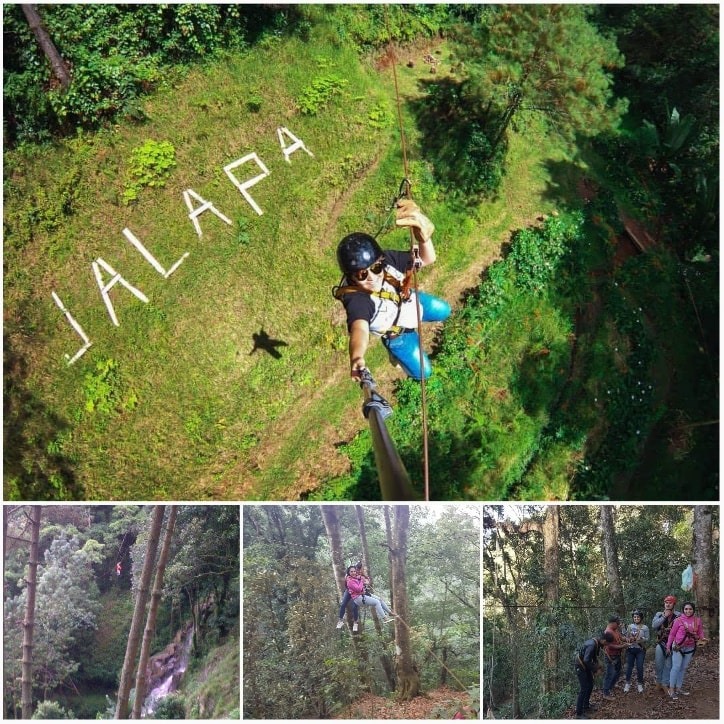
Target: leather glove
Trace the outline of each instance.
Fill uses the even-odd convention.
[[[396,220],[397,227],[411,227],[415,237],[419,243],[429,242],[435,230],[433,223],[422,213],[416,203],[410,199],[402,199],[397,203]]]

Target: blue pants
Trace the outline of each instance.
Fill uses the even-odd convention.
[[[366,595],[361,595],[354,599],[355,608],[362,606],[370,606],[376,608],[377,614],[380,619],[384,618],[386,614],[391,613],[390,609],[387,606],[380,598],[372,595],[364,594]]]
[[[576,665],[575,669],[579,684],[579,692],[576,703],[576,715],[582,715],[590,706],[590,697],[594,687],[593,676],[591,671]]]
[[[407,375],[417,380],[421,379],[424,373],[425,379],[429,378],[432,372],[431,364],[427,356],[423,351],[423,371],[420,367],[420,339],[417,331],[412,330],[391,339],[383,338],[383,343],[392,356],[401,366]],[[451,312],[451,307],[446,301],[424,292],[419,292],[418,297],[421,309],[421,320],[435,322],[443,321],[448,318]]]
[[[673,651],[671,655],[672,661],[672,665],[670,679],[670,688],[681,690],[683,686],[684,675],[689,664],[694,654],[694,650],[687,652]]]
[[[344,618],[347,606],[352,600],[352,598],[348,590],[345,590],[341,603],[339,611],[339,620]],[[359,612],[358,607],[353,605],[352,608],[353,615],[353,619],[355,622],[358,621],[359,616]]]
[[[627,656],[627,664],[625,678],[627,683],[631,682],[634,664],[635,662],[637,673],[637,678],[638,684],[643,685],[644,681],[644,662],[646,651],[642,648],[638,647],[627,649],[626,658]]]
[[[655,657],[656,679],[658,683],[668,687],[670,683],[670,676],[672,664],[672,659],[671,655],[667,656],[664,648],[661,644],[657,644],[655,648]]]
[[[605,694],[610,694],[616,683],[621,673],[622,663],[621,656],[619,655],[610,660],[607,658],[605,678],[604,677],[603,692]]]

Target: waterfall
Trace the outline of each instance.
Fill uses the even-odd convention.
[[[159,682],[151,689],[147,695],[142,708],[142,718],[148,718],[152,716],[161,700],[168,695],[176,691],[188,666],[193,636],[193,630],[190,626],[184,633],[181,643],[179,655],[172,660],[170,668]]]

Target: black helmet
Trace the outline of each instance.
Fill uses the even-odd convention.
[[[355,232],[344,237],[339,243],[337,249],[337,258],[339,266],[343,273],[347,274],[370,267],[378,259],[383,255],[383,251],[375,239],[370,235],[360,232]]]

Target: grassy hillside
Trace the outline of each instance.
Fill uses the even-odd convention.
[[[349,51],[320,39],[306,43],[289,39],[193,72],[179,87],[154,97],[144,108],[150,120],[142,125],[124,125],[36,151],[24,150],[6,154],[5,277],[7,388],[16,466],[5,466],[6,496],[105,499],[226,499],[296,497],[308,464],[321,444],[365,423],[358,411],[359,391],[346,377],[346,333],[339,309],[329,294],[338,277],[334,256],[337,238],[353,229],[378,230],[403,173],[390,72],[380,73]],[[535,206],[501,202],[481,210],[480,218],[465,218],[443,207],[409,133],[413,193],[437,224],[441,262],[424,285],[441,291],[480,257],[495,252],[501,231],[518,215],[532,212]],[[164,188],[142,188],[134,205],[123,205],[132,152],[148,139],[172,143],[176,164]],[[249,191],[265,213],[258,217],[223,173],[223,166],[254,151],[272,174]],[[118,284],[110,294],[121,326],[112,326],[90,266],[99,256],[150,299],[145,305]],[[190,187],[235,222],[230,228],[209,211],[200,217],[204,236],[197,238],[181,194]],[[334,78],[345,83],[314,115],[303,115],[297,106],[314,81]],[[190,254],[172,276],[164,280],[121,235],[127,226],[166,269],[186,252]],[[91,348],[71,367],[63,354],[73,354],[82,344],[51,299],[54,290],[93,342]],[[276,135],[278,125],[286,125],[315,156],[299,151],[285,164]],[[414,93],[428,66],[416,62],[414,69],[400,68],[402,94]],[[283,342],[280,360],[253,346],[255,332]],[[403,249],[407,238],[399,231],[384,242]],[[236,172],[242,181],[259,172],[254,164]],[[536,168],[528,156],[525,168]]]

